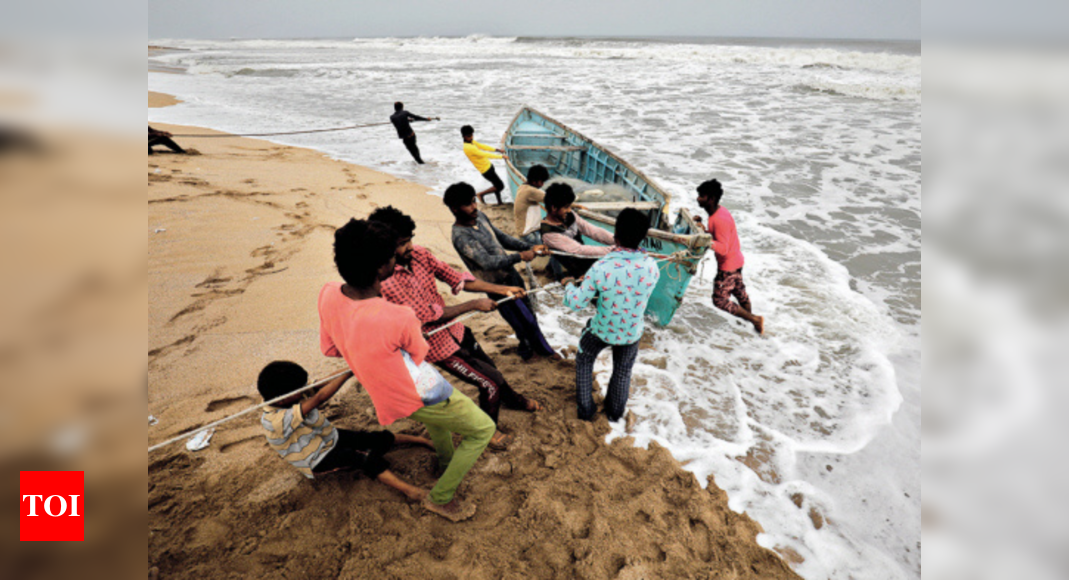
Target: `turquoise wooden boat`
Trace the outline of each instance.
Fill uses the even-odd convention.
[[[617,192],[624,190],[626,199],[604,202],[580,201],[587,209],[577,211],[587,220],[610,231],[614,230],[616,213],[625,207],[633,207],[650,215],[652,227],[642,246],[652,253],[673,257],[660,262],[661,275],[645,313],[656,323],[663,326],[669,323],[681,302],[700,261],[711,244],[711,237],[696,226],[690,213],[682,208],[674,221],[670,225],[668,214],[670,195],[642,173],[607,149],[567,126],[529,107],[524,107],[515,116],[502,139],[501,146],[508,154],[506,162],[508,183],[513,195],[525,180],[528,168],[536,164],[546,166],[552,179],[557,176],[588,184],[591,190],[610,186]],[[586,244],[599,245],[592,240],[583,240]]]

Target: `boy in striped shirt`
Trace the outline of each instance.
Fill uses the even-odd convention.
[[[369,476],[400,491],[413,501],[420,501],[426,497],[427,490],[408,484],[391,472],[384,454],[398,442],[422,445],[434,449],[430,439],[394,433],[385,430],[373,432],[336,429],[317,408],[331,398],[352,375],[350,371],[331,381],[309,397],[297,394],[265,408],[260,421],[268,441],[272,448],[306,477],[314,479],[316,475],[344,469],[360,469]],[[308,373],[294,362],[276,361],[267,365],[258,376],[258,389],[264,400],[271,400],[301,388],[307,383]]]

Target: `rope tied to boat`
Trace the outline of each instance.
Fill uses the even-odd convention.
[[[696,270],[695,261],[701,259],[692,255],[687,250],[681,250],[669,255],[656,259],[659,264],[660,271],[666,274],[672,281],[679,281],[683,279],[683,267],[687,267],[692,275],[695,268]],[[676,267],[672,268],[673,264]]]
[[[689,269],[695,268],[695,261],[701,258],[694,256],[687,250],[681,250],[668,255],[647,252],[658,264],[659,270],[669,277],[669,279],[676,281],[682,280],[683,276],[682,268],[686,267]],[[592,260],[597,260],[599,256],[591,256],[571,253],[554,250],[549,250],[548,253],[553,255]]]

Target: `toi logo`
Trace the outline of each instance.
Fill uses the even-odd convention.
[[[84,541],[84,526],[83,503],[84,495],[84,471],[20,471],[20,541]]]

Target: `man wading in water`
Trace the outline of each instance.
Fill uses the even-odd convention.
[[[709,215],[707,231],[713,238],[712,246],[718,265],[718,273],[714,282],[713,302],[716,307],[751,323],[758,334],[764,334],[764,318],[753,314],[742,276],[744,260],[734,220],[728,210],[719,205],[723,190],[719,180],[711,179],[698,186],[697,202]],[[737,304],[729,299],[733,296],[737,299]],[[696,222],[701,225],[699,218],[695,218]]]
[[[390,116],[390,120],[396,129],[399,137],[418,164],[424,164],[418,147],[415,133],[410,124],[410,121],[425,121],[438,120],[438,117],[425,118],[411,113],[405,110],[403,102],[395,102],[394,107],[395,113]]]

